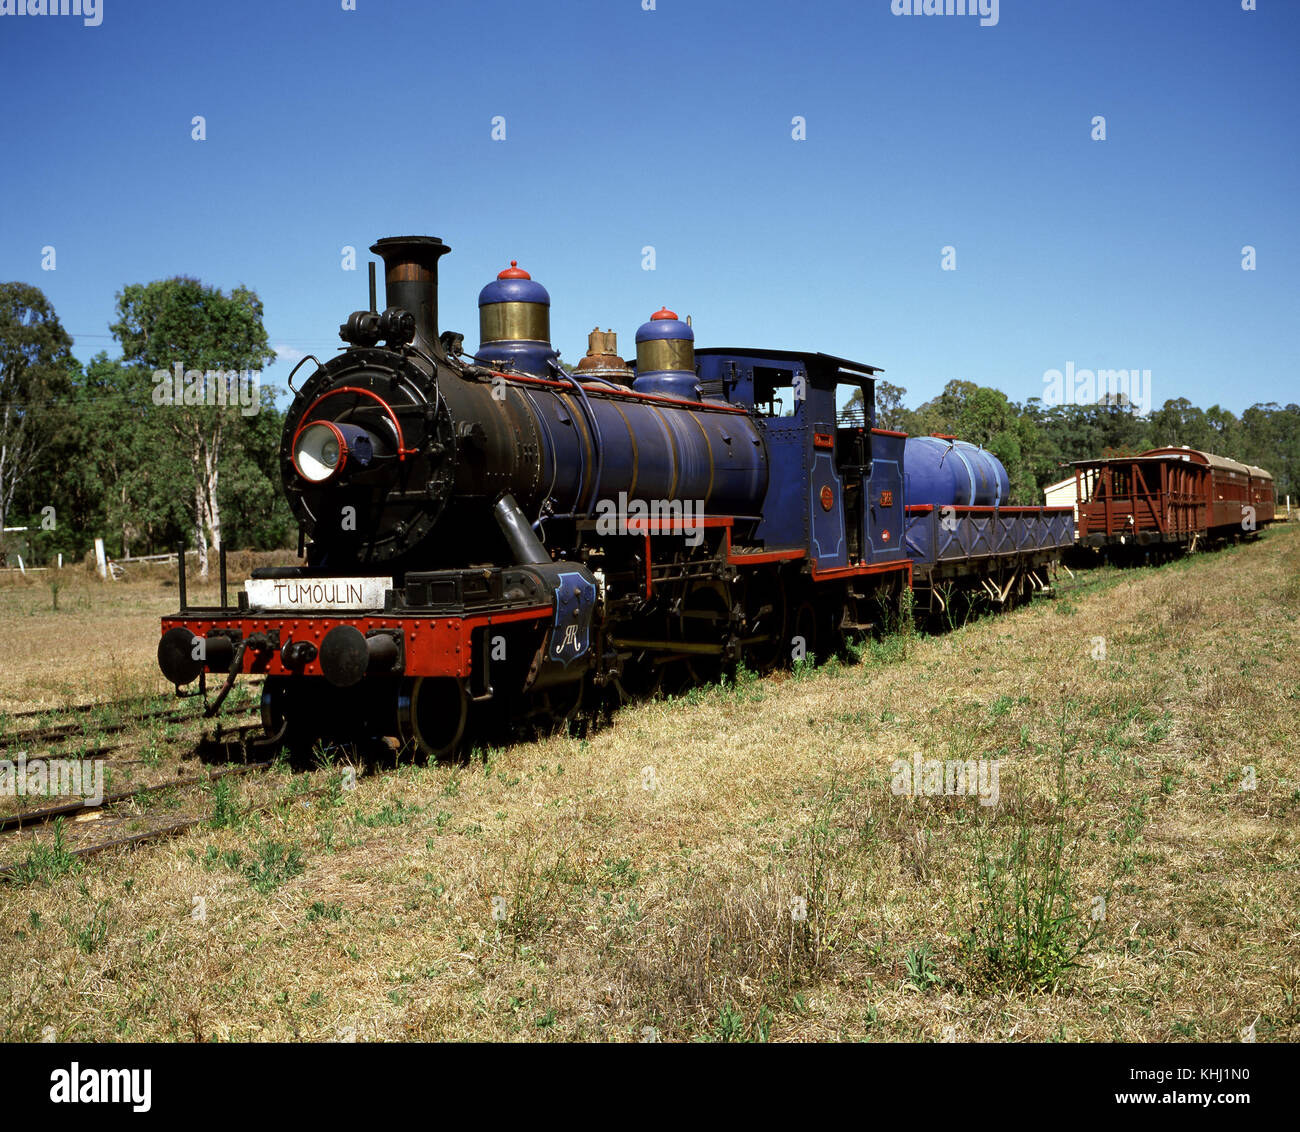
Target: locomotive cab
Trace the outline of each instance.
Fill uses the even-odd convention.
[[[755,536],[765,547],[792,546],[805,547],[818,570],[847,568],[902,560],[901,435],[874,429],[874,376],[880,368],[821,353],[712,349],[697,351],[702,388],[719,390],[729,402],[747,407],[764,433],[772,468],[764,516]],[[845,385],[861,392],[864,409],[854,420],[837,421],[836,393]]]

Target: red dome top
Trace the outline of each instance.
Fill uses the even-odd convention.
[[[678,320],[677,314],[671,311],[668,308],[664,307],[650,317],[652,321],[661,320]]]
[[[510,268],[501,271],[496,278],[501,279],[531,279],[530,274],[522,269],[518,268],[516,260],[512,260]]]

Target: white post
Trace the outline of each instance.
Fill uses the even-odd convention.
[[[97,567],[98,572],[102,578],[107,578],[108,574],[105,553],[103,538],[96,538],[94,542]]]
[[[62,570],[63,566],[63,557],[60,551],[57,557],[57,561],[58,569]]]
[[[16,556],[17,561],[20,572],[25,577],[25,569],[23,561],[21,556]]]

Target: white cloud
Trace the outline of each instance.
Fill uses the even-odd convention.
[[[303,352],[292,347],[284,345],[273,346],[275,352],[277,361],[293,364],[303,359],[307,355]]]

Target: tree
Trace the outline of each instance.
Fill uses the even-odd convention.
[[[893,431],[907,431],[908,419],[911,415],[902,402],[907,390],[882,379],[877,379],[875,385],[876,427]]]
[[[208,575],[208,548],[221,549],[221,471],[223,445],[237,444],[247,418],[238,400],[244,386],[234,387],[232,376],[248,382],[274,357],[262,320],[263,305],[255,293],[240,285],[227,294],[187,276],[127,286],[117,297],[118,321],[109,327],[122,346],[124,362],[152,371],[154,412],[162,414],[173,436],[189,458],[195,475],[191,523],[198,549],[201,576]]]
[[[1213,436],[1213,440],[1209,450],[1216,453],[1225,454],[1239,449],[1241,445],[1240,424],[1234,414],[1216,404],[1205,411],[1205,421]]]
[[[75,507],[83,527],[103,532],[112,552],[127,556],[142,546],[149,553],[174,541],[187,527],[187,509],[175,489],[191,472],[152,400],[153,383],[147,370],[137,366],[127,366],[99,352],[75,382],[65,424],[60,431],[63,443],[51,449],[51,459],[61,460],[67,469],[61,484],[61,499]]]
[[[1160,410],[1153,412],[1151,420],[1151,440],[1154,447],[1184,446],[1195,449],[1213,451],[1213,433],[1206,422],[1204,412],[1185,398],[1167,399]]]
[[[951,380],[937,398],[918,407],[914,415],[914,433],[950,435],[985,448],[1000,460],[1007,469],[1011,501],[1025,503],[1041,502],[1038,492],[1039,480],[1050,467],[1049,447],[1032,414],[1028,414],[999,391],[967,381]]]
[[[260,412],[243,420],[239,437],[225,449],[223,457],[227,469],[222,479],[221,507],[227,544],[237,540],[243,546],[273,548],[288,547],[296,531],[295,523],[281,488],[279,452],[286,416],[275,407],[273,389],[264,386],[261,390],[262,403]]]
[[[1263,467],[1273,473],[1279,503],[1288,495],[1295,496],[1300,488],[1300,406],[1293,403],[1283,408],[1274,403],[1253,405],[1243,413],[1239,424],[1240,442],[1235,457],[1246,463]]]
[[[54,434],[51,415],[47,411],[70,388],[70,369],[75,363],[70,351],[71,338],[62,327],[47,297],[36,287],[17,282],[0,284],[0,532],[18,491]]]
[[[838,423],[845,425],[852,424],[863,411],[863,397],[861,389],[855,389],[844,405],[839,411],[837,417]]]
[[[166,413],[153,403],[154,382],[148,369],[127,365],[100,352],[83,369],[73,361],[70,396],[48,410],[54,435],[17,495],[15,514],[36,516],[31,525],[39,525],[41,506],[52,503],[57,509],[56,529],[33,532],[45,561],[59,552],[74,558],[88,550],[92,535],[103,535],[110,557],[166,551],[192,530],[190,481],[193,475],[189,454],[172,433]],[[287,504],[279,490],[278,452],[284,421],[270,387],[262,387],[260,412],[242,419],[237,437],[226,439],[221,448],[220,485],[221,537],[226,544],[268,549],[289,546],[293,523]]]
[[[874,399],[876,415],[875,427],[895,431],[907,431],[913,414],[903,406],[902,399],[907,390],[877,378],[874,387]],[[863,397],[861,389],[857,387],[838,413],[839,422],[846,424],[852,422],[862,413]]]

